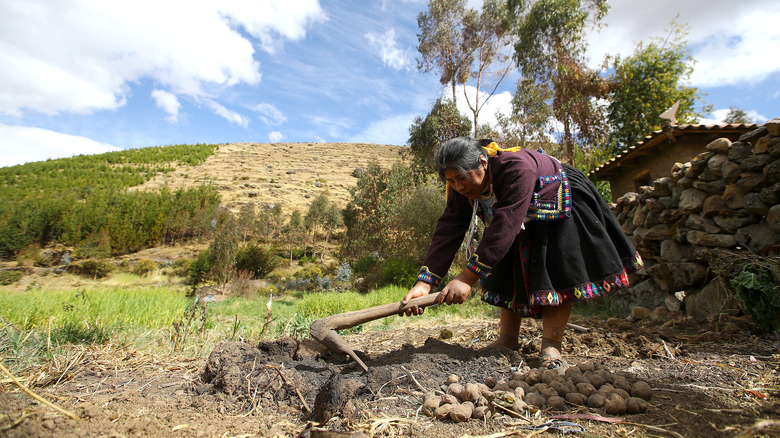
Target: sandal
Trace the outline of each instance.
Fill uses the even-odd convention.
[[[563,374],[569,366],[567,362],[561,357],[548,354],[543,354],[540,359],[540,364],[539,368],[541,369],[556,370],[559,374]]]

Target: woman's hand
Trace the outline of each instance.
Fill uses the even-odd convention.
[[[454,304],[463,304],[471,291],[471,286],[479,279],[479,275],[469,270],[464,270],[454,279],[447,284],[442,291],[438,303],[445,302],[449,305]]]
[[[420,281],[418,281],[409,291],[405,296],[402,301],[402,305],[406,305],[411,299],[421,297],[429,294],[432,288],[431,284]],[[411,308],[406,310],[402,315],[410,316],[413,315],[420,315],[424,312],[424,308],[414,306]]]

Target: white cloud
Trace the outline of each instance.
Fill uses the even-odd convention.
[[[0,113],[19,117],[27,110],[55,114],[62,112],[86,113],[123,106],[129,93],[129,83],[147,78],[178,95],[205,96],[209,88],[258,83],[261,77],[252,42],[242,34],[240,29],[260,41],[260,47],[269,52],[276,51],[284,39],[302,39],[309,24],[326,19],[317,0],[281,0],[194,2],[184,0],[119,2],[98,0],[76,0],[65,2],[54,2],[47,0],[0,1],[0,16],[4,17],[0,31],[0,81]]]
[[[175,94],[162,90],[156,89],[151,92],[151,97],[155,100],[155,104],[169,115],[168,120],[172,123],[178,122],[179,110],[181,106]]]
[[[780,58],[769,55],[771,48],[780,46],[780,26],[776,25],[780,17],[780,3],[775,0],[743,0],[737,8],[731,0],[690,0],[683,2],[672,0],[639,1],[635,0],[611,0],[611,9],[606,19],[608,26],[591,36],[589,52],[592,67],[599,66],[606,54],[627,56],[632,54],[639,41],[649,42],[651,37],[666,37],[669,24],[679,14],[678,23],[690,25],[687,41],[697,62],[691,80],[692,85],[701,87],[746,84],[761,80],[771,74],[780,72]]]
[[[699,123],[707,125],[708,124],[721,124],[724,120],[730,111],[730,109],[717,109],[712,112],[708,117],[701,119]],[[769,119],[767,117],[753,110],[746,110],[747,116],[753,123],[763,124]]]
[[[205,103],[214,113],[230,122],[241,126],[247,129],[249,121],[246,117],[234,111],[228,109],[222,105],[215,101],[211,100],[206,100]]]
[[[488,96],[484,91],[479,93],[480,105],[484,104],[479,111],[478,120],[479,125],[488,124],[495,127],[497,124],[497,113],[500,112],[506,115],[510,114],[512,110],[511,106],[512,94],[508,91],[495,94],[488,99],[487,103],[483,103]],[[457,106],[458,110],[470,120],[473,126],[473,113],[468,104],[465,94],[467,94],[473,106],[476,101],[476,87],[467,85],[464,87],[458,87],[456,91]],[[450,85],[443,89],[441,97],[451,100],[452,93]]]
[[[253,110],[261,114],[259,117],[267,126],[277,126],[285,122],[286,118],[284,114],[272,104],[266,103],[262,103],[255,106]]]
[[[385,65],[398,70],[405,68],[411,63],[411,58],[408,52],[398,48],[396,40],[395,29],[390,29],[383,34],[373,33],[367,33],[365,36],[372,48],[380,53],[379,55]]]
[[[273,131],[269,133],[269,141],[273,143],[279,142],[283,140],[285,138],[284,134],[278,131]]]
[[[369,124],[363,131],[349,139],[347,141],[351,142],[381,144],[400,145],[405,145],[409,137],[409,128],[417,114],[402,114],[375,121]]]
[[[39,128],[8,125],[0,123],[0,166],[9,166],[54,158],[62,158],[83,155],[97,154],[121,149],[115,146],[98,142],[84,137],[60,133]]]

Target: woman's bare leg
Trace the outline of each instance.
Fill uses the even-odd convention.
[[[555,357],[562,357],[561,350],[561,345],[563,337],[572,309],[572,303],[555,306],[548,306],[544,307],[542,315],[543,327],[542,350],[542,355],[547,355]]]
[[[519,330],[522,319],[519,315],[505,308],[500,308],[499,333],[498,339],[492,343],[488,345],[488,348],[493,348],[504,347],[512,349],[516,348],[518,345]]]

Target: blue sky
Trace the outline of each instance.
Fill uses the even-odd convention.
[[[0,141],[0,166],[126,148],[190,143],[269,142],[360,142],[403,145],[407,140],[413,117],[426,115],[436,98],[450,93],[439,85],[437,75],[416,70],[417,14],[427,8],[427,0],[244,0],[192,1],[0,0]],[[744,0],[738,4],[723,0],[612,0],[606,28],[591,37],[589,55],[593,66],[599,65],[605,54],[631,55],[637,42],[664,35],[664,29],[677,15],[690,25],[688,43],[697,62],[691,82],[717,110],[702,123],[718,123],[732,105],[747,111],[759,123],[780,115],[780,59],[775,53],[780,44],[780,2],[773,0]],[[517,77],[516,73],[502,85],[480,115],[480,122],[493,122],[495,110],[506,112]],[[469,0],[469,6],[480,7],[481,0]]]

